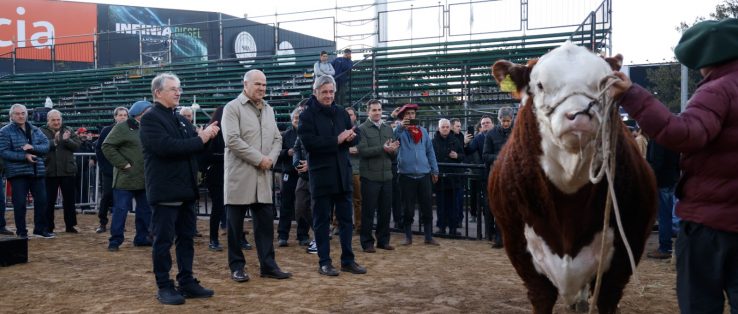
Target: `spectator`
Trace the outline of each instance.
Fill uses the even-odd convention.
[[[452,175],[446,176],[436,184],[437,220],[436,225],[439,229],[439,233],[443,235],[448,234],[452,236],[461,235],[456,231],[460,226],[460,222],[459,217],[461,209],[458,205],[456,195],[461,188],[461,182],[460,177],[453,175],[464,171],[460,168],[445,168],[444,172]],[[463,145],[456,136],[452,135],[451,126],[449,119],[440,119],[438,123],[438,129],[432,141],[433,148],[436,157],[436,161],[442,163],[461,163],[464,158]],[[448,233],[445,232],[448,227]]]
[[[79,137],[75,134],[73,130],[63,125],[61,112],[55,109],[47,112],[47,124],[40,128],[49,141],[49,151],[45,157],[46,173],[46,191],[47,199],[46,224],[48,232],[53,233],[55,228],[54,217],[55,206],[59,189],[61,188],[65,227],[65,231],[69,233],[79,233],[74,227],[77,223],[75,201],[75,175],[77,172],[74,153],[80,146],[81,142]]]
[[[415,104],[408,104],[395,110],[397,117],[403,121],[394,129],[394,137],[399,140],[400,146],[397,158],[398,162],[399,183],[403,200],[403,218],[405,239],[400,245],[411,245],[413,241],[411,228],[414,218],[416,201],[420,208],[420,220],[422,221],[425,235],[425,244],[432,245],[440,245],[432,236],[433,228],[433,216],[431,203],[432,197],[432,184],[437,183],[439,172],[431,140],[425,128],[416,124],[416,112],[419,106]]]
[[[118,250],[124,239],[124,232],[127,215],[132,208],[132,199],[136,199],[135,222],[135,235],[133,241],[133,246],[152,246],[152,240],[150,236],[151,212],[148,202],[145,187],[143,150],[140,137],[140,123],[143,116],[151,109],[152,105],[149,101],[138,101],[132,105],[129,111],[130,118],[126,121],[118,124],[112,129],[102,145],[103,153],[113,166],[113,198],[114,202],[108,250],[113,252]]]
[[[464,158],[459,162],[466,163],[471,163],[468,156],[465,153],[466,148],[473,138],[473,132],[467,132],[465,135],[462,129],[461,121],[457,118],[450,119],[453,134],[456,138],[463,146],[463,150],[461,151],[464,155]],[[455,200],[457,205],[459,215],[458,219],[459,223],[459,227],[462,227],[464,215],[464,192],[466,189],[468,179],[463,176],[458,178],[459,184],[455,190]]]
[[[349,147],[349,158],[352,169],[352,202],[353,206],[354,228],[358,233],[361,229],[362,205],[362,199],[360,175],[360,159],[358,147],[357,145]],[[354,132],[358,133],[357,122],[357,114],[353,107],[345,107],[346,111],[349,116]]]
[[[476,169],[471,173],[475,174],[477,179],[472,179],[470,190],[471,209],[470,213],[472,217],[470,220],[476,223],[478,214],[477,210],[481,210],[487,230],[491,224],[487,202],[486,181],[490,169],[486,168],[484,170]],[[482,156],[486,133],[494,127],[491,117],[485,115],[480,120],[477,126],[478,132],[465,148],[465,152],[468,162],[474,164],[483,164]],[[488,240],[492,239],[491,232],[485,232]]]
[[[364,222],[360,230],[360,241],[364,252],[375,253],[375,239],[372,235],[372,225],[376,214],[377,218],[376,231],[376,247],[385,250],[395,250],[390,243],[389,225],[391,204],[393,195],[392,186],[392,157],[396,154],[400,142],[393,140],[392,128],[382,120],[382,103],[378,100],[369,100],[367,104],[367,119],[358,129],[362,139],[358,146],[359,155],[361,159],[360,164],[362,210],[361,215]]]
[[[703,77],[687,104],[687,108],[676,117],[651,94],[643,88],[631,82],[629,78],[620,72],[614,73],[621,79],[611,87],[611,95],[640,126],[649,137],[666,148],[683,154],[681,160],[682,176],[674,191],[678,200],[677,215],[683,220],[676,240],[677,296],[680,309],[683,313],[723,313],[727,295],[731,313],[738,313],[738,212],[738,158],[738,50],[738,19],[730,18],[720,21],[708,20],[700,22],[685,31],[674,50],[677,60],[689,68],[699,70]]]
[[[223,196],[224,192],[224,179],[223,175],[224,169],[224,155],[225,143],[221,129],[216,136],[207,147],[201,167],[204,168],[204,184],[207,188],[212,202],[209,224],[209,250],[218,252],[224,250],[219,242],[218,227],[225,213]],[[219,106],[212,115],[209,125],[222,125],[223,106]]]
[[[76,193],[76,202],[81,205],[81,209],[84,211],[90,209],[90,204],[97,201],[90,198],[91,183],[94,182],[94,174],[93,170],[96,164],[94,156],[84,155],[76,160],[77,165],[76,184],[78,190]],[[79,149],[75,152],[82,153],[95,153],[95,145],[92,139],[92,135],[87,128],[81,127],[77,129],[77,135],[80,140],[80,144]]]
[[[295,195],[295,210],[297,219],[303,219],[307,221],[312,222],[312,208],[314,205],[311,196],[309,186],[309,180],[307,158],[307,153],[298,135],[295,142],[293,160],[293,164],[298,173],[299,178],[296,186]],[[318,251],[315,239],[311,240],[306,247],[306,253],[313,254],[317,254]],[[311,222],[308,227],[313,227]],[[315,229],[312,230],[315,234]]]
[[[297,128],[300,114],[303,110],[299,106],[291,112],[291,127],[286,130],[282,133],[282,148],[279,155],[278,164],[280,164],[283,173],[282,178],[282,186],[280,190],[281,199],[279,220],[278,227],[278,246],[283,247],[288,246],[289,235],[292,223],[292,220],[297,220],[297,239],[300,246],[307,246],[310,242],[308,233],[309,231],[309,220],[296,218],[295,211],[295,194],[298,178],[298,173],[293,164],[294,148],[297,135]]]
[[[181,108],[180,106],[179,114],[183,116],[186,120],[192,124],[193,122],[194,124],[194,114],[192,108],[188,106],[182,106]]]
[[[647,159],[656,176],[659,193],[659,200],[658,223],[659,245],[657,249],[647,254],[647,257],[657,259],[666,259],[671,258],[672,248],[672,223],[674,203],[674,188],[679,178],[679,154],[667,149],[654,141],[650,141],[648,145],[647,154]]]
[[[488,170],[491,168],[496,160],[498,155],[508,139],[512,131],[514,114],[513,108],[509,107],[503,107],[498,110],[498,118],[499,124],[485,134],[485,140],[482,157]],[[492,245],[493,248],[502,248],[502,236],[495,219],[492,217],[492,224],[488,224],[491,228],[491,230],[494,234]],[[491,195],[487,197],[495,197]],[[486,229],[490,232],[490,228]]]
[[[21,238],[28,238],[26,223],[26,201],[29,190],[34,200],[34,235],[45,238],[54,238],[55,234],[48,232],[46,214],[45,171],[43,155],[49,152],[49,143],[47,138],[41,130],[27,122],[28,113],[26,107],[20,104],[15,104],[10,107],[10,116],[11,122],[0,130],[0,152],[5,168],[5,176],[12,186],[12,198],[14,209],[14,217],[16,228],[16,235]]]
[[[366,274],[366,269],[355,262],[355,257],[351,247],[352,233],[351,198],[352,191],[351,174],[348,149],[359,143],[359,137],[354,131],[348,115],[345,110],[336,106],[334,101],[335,80],[329,76],[324,76],[317,79],[313,86],[313,94],[307,104],[308,108],[301,113],[298,128],[298,135],[307,152],[307,163],[309,167],[310,187],[313,204],[313,223],[319,258],[319,274],[336,277],[340,273],[332,266],[330,257],[329,230],[331,207],[335,206],[335,213],[339,223],[339,234],[342,252],[341,257],[341,270],[357,274]]]
[[[154,240],[152,253],[153,269],[159,291],[157,297],[160,303],[175,305],[184,303],[186,298],[210,297],[215,294],[212,290],[203,288],[193,276],[192,267],[194,256],[194,238],[196,221],[195,205],[198,195],[196,154],[203,151],[205,144],[217,136],[219,129],[218,125],[210,125],[198,134],[193,126],[175,111],[182,93],[179,77],[170,73],[161,73],[152,80],[151,89],[155,102],[153,108],[141,119],[140,136],[144,152],[146,192],[149,203],[153,208],[152,225]],[[174,282],[170,279],[171,259],[170,250],[175,238],[178,269],[177,279],[179,286],[177,291],[174,286]]]
[[[332,64],[328,62],[328,53],[325,51],[321,51],[320,56],[320,60],[315,63],[313,73],[314,71],[314,80],[318,78],[325,75],[334,76],[336,73]]]
[[[113,110],[114,116],[114,123],[103,128],[95,144],[95,155],[98,162],[102,188],[102,196],[98,204],[98,211],[99,225],[94,232],[99,233],[103,233],[107,231],[107,223],[108,221],[107,214],[109,210],[113,205],[113,193],[112,189],[113,175],[113,167],[104,155],[102,151],[102,145],[110,132],[115,125],[128,119],[128,109],[124,107],[118,107]]]
[[[224,201],[229,218],[228,223],[228,261],[231,273],[231,279],[237,282],[249,281],[245,268],[245,259],[238,243],[243,231],[243,222],[246,211],[250,210],[253,215],[253,225],[261,275],[268,278],[285,279],[292,277],[290,273],[281,271],[276,262],[273,243],[274,233],[274,210],[272,206],[272,168],[280,152],[282,140],[276,123],[273,108],[263,100],[266,90],[266,77],[260,70],[250,70],[244,76],[244,91],[226,105],[223,112],[223,135],[225,143],[224,168]]]
[[[349,85],[351,78],[351,71],[354,63],[351,60],[351,49],[344,49],[343,57],[337,57],[332,61],[332,65],[335,70],[335,80],[337,84],[335,88],[337,89],[337,95],[336,104],[340,106],[347,106],[350,101],[347,102],[346,96],[350,88]]]

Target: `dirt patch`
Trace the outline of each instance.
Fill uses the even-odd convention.
[[[318,255],[308,255],[294,240],[294,228],[289,248],[276,248],[277,262],[283,270],[292,272],[294,278],[280,281],[260,278],[256,251],[246,251],[247,271],[253,279],[245,283],[235,283],[229,279],[226,252],[207,251],[208,220],[198,220],[198,229],[207,236],[196,239],[195,274],[204,286],[215,290],[214,298],[189,300],[183,306],[162,306],[155,299],[156,288],[152,269],[150,248],[132,247],[133,216],[128,216],[127,239],[117,252],[106,251],[108,234],[95,234],[96,216],[78,214],[80,234],[59,233],[56,239],[32,238],[29,242],[29,263],[0,268],[0,311],[72,313],[86,312],[147,313],[163,312],[192,313],[219,312],[286,313],[530,313],[531,309],[522,284],[502,250],[491,249],[488,242],[480,241],[439,239],[440,247],[425,246],[418,237],[412,247],[399,247],[400,234],[392,234],[391,243],[399,248],[394,251],[379,250],[373,254],[360,252],[357,235],[353,243],[358,263],[369,268],[366,275],[343,274],[329,278],[317,273]],[[669,262],[644,258],[639,268],[641,286],[629,285],[620,304],[621,313],[677,313],[678,309],[675,294],[675,270]],[[332,242],[332,256],[337,267],[340,248],[336,237]],[[647,252],[655,247],[656,234],[649,241]],[[560,304],[555,309],[555,313],[570,313]],[[11,213],[6,215],[10,226],[14,227]],[[57,224],[63,230],[63,223],[59,217]],[[220,241],[225,245],[226,238],[223,234]],[[30,214],[28,226],[32,226]]]

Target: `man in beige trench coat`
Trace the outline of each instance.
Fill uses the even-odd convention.
[[[290,273],[282,272],[276,262],[273,242],[274,234],[274,210],[272,204],[272,167],[280,152],[282,140],[275,119],[273,108],[263,100],[266,90],[266,78],[263,72],[256,70],[250,70],[244,76],[244,90],[240,95],[225,106],[222,119],[222,131],[225,143],[224,180],[224,201],[228,218],[228,261],[232,280],[239,282],[249,281],[249,277],[245,270],[245,259],[239,244],[243,228],[243,222],[246,210],[250,209],[253,217],[253,226],[261,277],[284,279],[291,277]]]

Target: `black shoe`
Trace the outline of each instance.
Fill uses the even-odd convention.
[[[208,298],[213,296],[215,291],[202,287],[196,279],[194,281],[184,286],[180,285],[177,290],[186,298]]]
[[[273,270],[261,273],[261,277],[277,279],[286,279],[291,278],[292,274],[288,272],[284,272],[277,268]]]
[[[365,248],[364,247],[363,252],[370,253],[374,253],[376,252],[376,248],[375,250],[374,246],[370,246]]]
[[[185,298],[176,289],[172,287],[166,288],[159,288],[157,295],[157,299],[160,303],[168,305],[180,305],[185,303]]]
[[[108,246],[107,250],[111,252],[115,252],[119,251],[119,247],[118,246],[114,246],[110,245],[111,246]]]
[[[299,242],[299,246],[309,246],[311,241],[308,239],[304,239],[306,240],[300,240]]]
[[[447,235],[447,231],[446,233],[445,227],[444,229],[440,229],[437,233],[439,235]]]
[[[279,239],[278,242],[278,246],[281,247],[287,247],[288,245],[288,241],[284,239]]]
[[[438,242],[434,239],[429,239],[431,240],[426,240],[425,239],[424,244],[429,245],[436,246],[440,246],[440,243]]]
[[[238,270],[231,273],[231,279],[237,282],[244,282],[249,281],[250,278],[249,277],[247,273],[243,270]]]
[[[4,227],[0,229],[0,234],[5,235],[15,235],[15,233],[11,231]]]
[[[47,239],[51,239],[55,238],[55,234],[47,232],[43,232],[37,233],[38,232],[33,232],[33,234],[35,237],[39,237]]]
[[[137,243],[133,243],[134,247],[150,247],[154,244],[151,242],[150,242],[146,241],[148,242]]]
[[[329,265],[320,266],[319,268],[319,272],[321,275],[332,276],[338,276],[339,274],[338,270],[335,269],[332,265],[328,264]]]
[[[367,270],[363,267],[354,262],[349,263],[351,264],[346,264],[341,266],[341,271],[356,274],[366,274]]]
[[[491,247],[495,249],[498,249],[503,248],[503,244],[501,242],[493,241]]]
[[[387,245],[377,245],[377,248],[385,250],[395,250],[395,247],[389,244],[385,244]]]
[[[252,250],[253,247],[252,246],[249,242],[245,241],[241,241],[241,248],[244,250]]]
[[[99,234],[99,233],[103,233],[107,231],[107,230],[106,226],[102,225],[100,225],[100,226],[96,228],[95,232]]]
[[[68,233],[78,233],[80,232],[73,227],[69,227],[65,229],[65,232]]]
[[[218,241],[211,241],[208,246],[209,250],[218,252],[223,251],[223,247],[220,245]]]

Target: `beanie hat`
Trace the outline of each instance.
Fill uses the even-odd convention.
[[[734,18],[729,18],[718,21],[714,20],[701,21],[685,31],[674,51],[676,57],[679,62],[692,69],[700,69],[708,66],[720,64],[734,59],[738,59],[738,19]]]
[[[129,114],[132,118],[141,114],[148,108],[152,106],[151,102],[145,101],[137,101],[130,107],[129,112]]]

